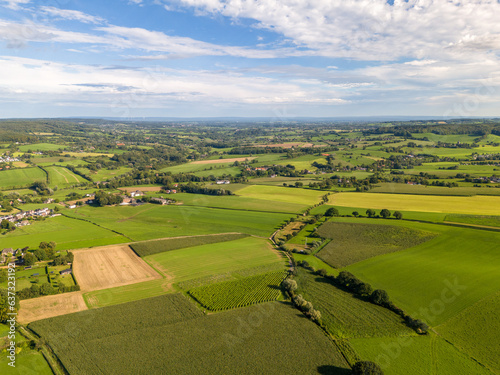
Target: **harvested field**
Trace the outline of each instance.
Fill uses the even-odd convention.
[[[160,191],[162,187],[160,186],[138,186],[134,187],[124,187],[117,189],[123,191],[124,191],[128,193],[138,190],[144,192],[156,192]]]
[[[26,324],[33,321],[44,319],[67,314],[88,309],[86,305],[81,292],[72,292],[24,300],[20,301],[20,308],[18,317],[18,321],[23,324]]]
[[[205,160],[201,160],[192,162],[189,164],[208,164],[229,163],[237,161],[240,162],[248,160],[252,160],[256,158],[254,157],[241,157],[239,158],[231,158],[223,159]]]
[[[267,144],[259,144],[254,146],[257,147],[279,147],[283,148],[302,147],[311,147],[314,145],[311,143],[307,143],[299,142],[297,143],[287,143]]]
[[[84,292],[137,283],[161,278],[161,276],[139,257],[126,245],[114,245],[87,249],[81,249],[74,251],[75,258],[73,266],[75,276],[82,289]]]

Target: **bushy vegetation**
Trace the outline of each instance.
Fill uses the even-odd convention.
[[[219,311],[233,308],[249,306],[253,304],[271,301],[278,299],[281,294],[279,286],[286,276],[286,272],[281,271],[249,277],[237,280],[228,281],[192,289],[188,291],[188,294],[198,301],[203,306],[212,311]]]
[[[335,239],[329,243],[318,253],[318,257],[334,267],[339,268],[347,266],[375,256],[403,250],[425,242],[435,237],[433,233],[425,232],[403,227],[398,227],[386,225],[332,222],[328,222],[320,226],[317,232],[320,237]]]
[[[198,236],[193,236],[178,238],[167,239],[143,242],[132,243],[130,246],[138,255],[142,257],[167,251],[196,246],[222,242],[240,239],[249,236],[246,234],[233,233],[229,234],[212,235]]]

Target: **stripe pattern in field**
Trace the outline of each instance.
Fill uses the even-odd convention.
[[[73,268],[75,277],[80,285],[83,292],[102,289],[131,284],[161,278],[159,274],[140,258],[126,245],[113,245],[109,246],[78,250],[74,251],[75,256]]]
[[[277,300],[281,294],[279,286],[288,274],[282,271],[278,271],[237,280],[233,280],[229,281],[200,287],[189,290],[188,294],[209,310],[214,311],[219,311],[228,309],[248,306],[253,304]]]

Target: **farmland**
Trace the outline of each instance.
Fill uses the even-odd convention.
[[[249,237],[242,239],[218,243],[197,246],[155,254],[143,258],[157,270],[163,274],[172,278],[174,282],[179,282],[196,278],[240,270],[252,267],[270,264],[281,263],[284,265],[284,261],[278,254],[274,252],[268,240],[254,237]]]
[[[35,181],[46,181],[47,176],[44,171],[39,168],[23,168],[21,169],[17,169],[0,171],[0,189],[6,190],[11,189],[27,187],[32,186]]]
[[[421,244],[435,237],[433,233],[417,231],[409,228],[384,225],[331,222],[327,222],[320,226],[317,232],[319,236],[326,238],[334,239],[323,248],[317,255],[318,257],[334,267],[341,268],[372,257],[398,251]]]
[[[70,293],[66,293],[29,299],[20,301],[20,310],[18,318],[19,322],[25,324],[37,320],[63,315],[88,309],[82,297],[81,292],[72,292]]]
[[[65,186],[78,184],[87,181],[80,176],[73,173],[67,169],[62,167],[54,166],[44,168],[48,171],[50,184],[53,186],[63,187]]]
[[[267,186],[259,185],[253,185],[237,191],[237,194],[244,197],[260,199],[268,201],[301,204],[309,206],[319,203],[320,199],[325,194],[319,191],[308,190],[286,187]]]
[[[282,303],[274,302],[212,315],[205,316],[181,295],[168,295],[145,300],[31,323],[29,327],[46,339],[70,373],[78,372],[93,373],[100,371],[107,373],[127,372],[228,374],[241,373],[283,373],[298,374],[316,371],[320,368],[348,368],[343,359],[332,343],[309,321],[299,317],[294,309]],[[210,345],[198,345],[199,337],[210,337]],[[67,335],[63,328],[69,324],[77,328]],[[168,347],[169,356],[164,354]],[[123,352],[130,353],[122,357]]]
[[[252,304],[272,301],[277,299],[281,296],[280,285],[286,276],[286,272],[276,272],[272,273],[249,277],[242,279],[224,282],[196,288],[188,291],[189,295],[195,299],[202,305],[212,311],[219,311],[239,307],[245,307]]]
[[[387,194],[355,193],[347,192],[331,195],[329,200],[331,204],[339,206],[357,207],[377,209],[416,211],[435,212],[480,215],[493,215],[498,214],[498,207],[500,207],[500,197],[494,196],[480,196],[466,197],[444,196],[412,195]]]
[[[244,234],[235,233],[225,234],[193,236],[174,238],[134,243],[129,246],[140,256],[143,257],[150,255],[167,251],[190,247],[235,240],[246,237],[248,236]]]

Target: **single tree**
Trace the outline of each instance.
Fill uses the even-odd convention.
[[[374,291],[373,292],[370,297],[371,301],[376,304],[381,305],[386,304],[390,301],[387,292],[384,290],[378,289]]]
[[[359,216],[359,212],[355,211],[353,211],[352,214],[354,217],[358,217]]]
[[[390,211],[387,209],[382,209],[380,213],[380,216],[384,218],[385,219],[389,218],[391,215]]]
[[[373,209],[369,209],[365,211],[367,212],[366,213],[369,218],[371,218],[375,216],[376,214],[376,213]]]
[[[337,208],[331,207],[325,212],[325,216],[331,217],[334,216],[336,217],[339,216],[339,212]]]
[[[397,211],[396,210],[393,214],[393,215],[396,219],[401,220],[403,216],[403,214],[401,212]]]
[[[297,288],[297,284],[295,280],[289,279],[285,279],[282,283],[282,285],[285,290],[289,292],[294,292]]]
[[[24,255],[25,266],[31,266],[35,264],[37,260],[37,259],[32,253],[28,253]]]
[[[355,375],[383,375],[383,372],[379,365],[373,362],[369,361],[358,361],[352,368],[352,374]]]

